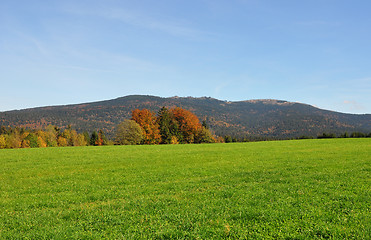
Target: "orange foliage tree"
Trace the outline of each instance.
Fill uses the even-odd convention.
[[[103,130],[100,129],[98,132],[98,146],[107,145],[107,140],[104,134]]]
[[[142,128],[145,133],[145,144],[154,144],[161,143],[166,144],[189,143],[207,143],[216,142],[209,129],[202,126],[197,116],[191,112],[182,108],[178,107],[168,110],[164,106],[158,113],[157,118],[154,113],[147,109],[141,109],[143,110],[136,109],[132,111],[132,119]]]
[[[194,143],[196,134],[202,129],[202,127],[198,118],[196,115],[189,111],[178,107],[175,108],[171,109],[170,110],[172,116],[176,121],[178,123],[180,135],[183,139],[178,139],[181,141],[179,142],[190,143]]]
[[[152,112],[150,110],[146,109],[138,110],[140,109],[136,109],[132,111],[132,120],[139,124],[140,127],[144,130],[145,134],[145,136],[144,143],[149,144],[157,144],[160,142],[161,138],[160,133],[159,126],[157,122],[156,115]]]

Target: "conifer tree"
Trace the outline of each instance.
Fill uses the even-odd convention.
[[[172,133],[172,126],[173,121],[170,113],[166,107],[162,107],[158,113],[158,117],[157,120],[159,127],[161,138],[161,143],[166,144],[170,144],[172,141],[172,136],[175,135],[173,130],[173,132]]]
[[[99,143],[98,142],[99,139],[98,134],[96,131],[93,131],[90,138],[90,145],[94,146],[98,146]]]

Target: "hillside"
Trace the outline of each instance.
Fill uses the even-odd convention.
[[[358,131],[371,132],[371,114],[358,115],[341,113],[319,109],[309,105],[277,100],[254,100],[234,102],[223,101],[206,97],[201,98],[185,97],[179,97],[163,98],[154,96],[132,95],[111,100],[63,106],[55,106],[0,112],[0,126],[20,126],[30,128],[39,128],[51,124],[63,127],[70,125],[79,132],[86,131],[90,132],[97,129],[103,129],[109,137],[113,136],[115,126],[124,119],[130,118],[132,110],[147,108],[156,112],[163,106],[170,107],[181,107],[192,111],[202,120],[207,122],[217,136],[231,135],[239,137],[253,137],[288,138],[306,135],[316,136],[324,132],[340,133]]]

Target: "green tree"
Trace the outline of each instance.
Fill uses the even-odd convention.
[[[116,134],[115,143],[121,145],[134,145],[139,144],[144,140],[145,136],[144,130],[141,128],[139,124],[132,120],[125,120],[119,124],[116,128]]]
[[[38,138],[35,134],[31,133],[23,140],[29,141],[29,147],[34,148],[40,147],[38,145]]]
[[[85,140],[88,146],[90,143],[90,136],[88,132],[86,130],[83,134]]]
[[[340,135],[340,138],[348,138],[349,136],[349,135],[346,131],[345,133]]]
[[[5,126],[1,126],[0,129],[0,135],[5,134],[3,135],[8,134],[8,130]]]
[[[98,133],[95,131],[93,131],[92,135],[91,133],[90,141],[90,145],[94,146],[98,146],[99,145],[98,141],[99,143],[98,139],[99,141]]]
[[[329,138],[334,138],[337,136],[333,133],[324,133],[321,135],[317,136],[318,139]]]
[[[209,125],[207,124],[206,120],[204,120],[202,121],[202,125],[205,129],[209,129]]]
[[[172,137],[170,129],[170,124],[171,120],[170,113],[166,107],[162,107],[158,113],[157,122],[158,122],[161,138],[161,143],[163,144],[167,144],[171,143],[171,137]]]
[[[224,137],[224,142],[227,143],[233,142],[232,141],[232,137],[228,135]]]
[[[179,128],[178,124],[173,115],[166,107],[162,107],[158,113],[157,122],[158,122],[161,138],[161,143],[166,144],[170,144],[174,142],[176,137],[177,141],[182,140],[182,139],[180,135]]]

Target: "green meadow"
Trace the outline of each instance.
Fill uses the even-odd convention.
[[[13,149],[0,150],[0,239],[185,239],[370,239],[371,219],[371,183],[370,179],[371,161],[371,139],[322,139],[317,140],[279,141],[244,143],[190,145],[158,145]]]

